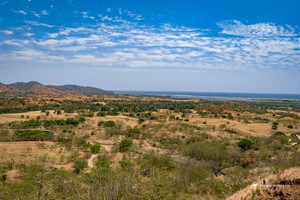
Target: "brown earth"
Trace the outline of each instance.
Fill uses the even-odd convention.
[[[260,180],[259,182],[249,186],[244,189],[237,192],[233,195],[226,199],[228,200],[239,200],[243,199],[246,200],[250,199],[261,200],[267,200],[271,199],[278,200],[284,200],[282,199],[293,200],[300,199],[300,167],[294,167],[296,168],[291,168],[281,172],[269,176],[264,179]]]

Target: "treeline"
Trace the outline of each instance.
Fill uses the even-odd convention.
[[[76,126],[81,123],[85,122],[87,120],[83,117],[78,117],[80,118],[67,118],[66,120],[62,119],[50,120],[45,120],[33,119],[26,121],[19,122],[17,121],[12,122],[8,124],[10,128],[17,129],[35,128],[41,126],[41,125],[45,127],[55,126],[59,126],[70,125]]]
[[[0,98],[0,113],[16,113],[41,110],[43,111],[48,110],[63,110],[67,113],[71,113],[83,110],[88,110],[92,112],[103,112],[110,115],[116,115],[121,112],[134,113],[157,111],[159,109],[166,109],[177,112],[189,112],[190,109],[194,109],[200,113],[205,111],[211,114],[220,114],[224,112],[224,110],[232,110],[237,112],[266,113],[268,109],[287,110],[292,108],[295,111],[300,111],[300,102],[247,102],[227,101],[224,102],[220,101],[202,101],[197,102],[191,101],[170,101],[166,100],[150,101],[144,101],[136,100],[132,101],[116,100],[109,100],[97,99],[77,101],[71,100],[63,100],[61,101],[53,99],[44,99],[34,104],[30,104],[28,100],[23,98],[22,99],[14,98]],[[104,105],[99,101],[105,101],[107,105]]]

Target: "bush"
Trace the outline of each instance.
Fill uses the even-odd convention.
[[[102,126],[104,123],[104,121],[99,121],[98,124],[98,126]]]
[[[98,111],[97,116],[105,116],[105,113],[103,112],[99,112]]]
[[[86,121],[87,120],[83,117],[81,117],[78,119],[79,123],[82,123]]]
[[[71,118],[69,118],[66,120],[66,124],[70,124],[76,126],[79,124],[79,121]]]
[[[119,147],[119,151],[122,152],[128,151],[131,146],[133,145],[133,141],[130,139],[124,139],[120,142]]]
[[[104,127],[111,127],[109,128],[115,127],[115,122],[113,121],[108,121],[104,122]]]
[[[57,140],[57,142],[65,143],[70,142],[72,142],[72,139],[71,138],[67,138],[59,137]]]
[[[289,141],[287,136],[282,132],[278,132],[274,133],[271,137],[271,139],[276,140],[282,144],[288,144],[288,140]]]
[[[99,144],[95,144],[90,147],[90,151],[94,154],[99,153],[101,148],[101,145]]]
[[[145,172],[149,172],[151,169],[155,168],[165,170],[171,170],[175,168],[175,166],[173,162],[171,157],[167,155],[158,155],[153,153],[149,153],[144,155],[140,158],[141,166],[141,168],[144,174],[145,175],[146,175]]]
[[[272,129],[277,130],[278,128],[279,123],[277,122],[273,122],[272,125]]]
[[[238,144],[239,147],[244,151],[245,151],[251,148],[252,144],[252,141],[248,139],[242,139]]]
[[[290,129],[293,129],[293,125],[288,125],[289,130]]]
[[[141,132],[141,130],[139,128],[135,127],[132,129],[130,127],[130,130],[129,128],[125,134],[127,137],[135,139],[139,139]]]
[[[193,143],[186,146],[183,150],[183,155],[185,156],[189,156],[193,158],[195,158],[199,160],[209,161],[213,161],[218,163],[221,164],[225,161],[227,161],[229,157],[229,154],[225,146],[221,144],[216,145],[202,142],[197,142],[199,143]]]
[[[109,162],[107,160],[103,159],[102,160],[96,161],[95,164],[97,167],[109,167]]]
[[[79,172],[83,170],[87,167],[87,162],[83,159],[77,159],[74,163],[73,167],[75,172],[77,173],[81,173]]]
[[[174,146],[178,146],[182,143],[181,139],[177,138],[161,138],[160,141],[161,144],[166,147],[170,147],[176,145]]]
[[[123,160],[119,161],[120,166],[123,168],[128,168],[133,166],[133,163],[129,160]]]
[[[53,133],[49,131],[35,130],[16,130],[15,133],[16,137],[17,135],[18,140],[31,141],[40,141],[49,140],[53,140],[54,135]]]

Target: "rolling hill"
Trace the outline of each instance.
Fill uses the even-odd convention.
[[[98,88],[86,86],[71,85],[53,86],[49,85],[46,87],[48,87],[60,90],[67,91],[71,91],[82,94],[87,95],[113,95],[114,93],[110,91],[103,90]]]
[[[18,93],[25,94],[30,94],[51,95],[73,95],[77,94],[90,95],[113,95],[114,93],[110,91],[106,91],[98,88],[91,87],[87,87],[75,85],[51,86],[53,85],[44,85],[38,82],[34,81],[29,81],[31,82],[18,82],[6,85],[1,83],[0,84],[0,92]]]

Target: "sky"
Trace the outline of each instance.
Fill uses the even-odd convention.
[[[19,81],[37,81],[43,84],[61,85],[66,84],[74,84],[97,87],[109,90],[174,91],[217,92],[270,93],[300,93],[300,1],[295,0],[184,0],[40,0],[0,0],[0,82],[7,84]]]

